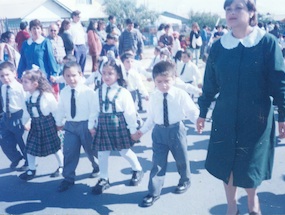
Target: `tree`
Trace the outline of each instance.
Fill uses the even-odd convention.
[[[150,10],[144,5],[137,7],[137,3],[136,0],[105,0],[104,6],[105,8],[105,13],[109,15],[114,15],[116,18],[118,23],[124,24],[125,23],[125,19],[129,18],[140,25],[142,27],[146,26],[148,24],[152,24],[158,17],[158,13],[154,11]]]
[[[225,24],[225,20],[220,18],[221,17],[217,14],[213,14],[210,12],[194,12],[192,9],[189,13],[190,26],[191,26],[193,22],[197,22],[199,24],[200,28],[205,25],[206,25],[212,28],[212,29],[218,24]]]

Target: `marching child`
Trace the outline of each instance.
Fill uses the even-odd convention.
[[[0,64],[0,79],[2,83],[1,90],[3,104],[3,108],[4,112],[1,122],[0,129],[2,138],[1,139],[1,146],[4,153],[8,158],[11,162],[10,167],[11,169],[15,170],[19,163],[24,157],[25,163],[19,170],[24,171],[27,169],[28,163],[26,157],[25,149],[25,145],[24,141],[22,137],[24,132],[24,127],[21,120],[25,106],[25,102],[26,94],[22,86],[16,79],[16,70],[13,64],[7,61]],[[17,149],[17,144],[19,146],[21,153]]]
[[[139,184],[143,176],[143,171],[136,155],[130,148],[135,142],[131,139],[132,135],[136,133],[138,125],[137,122],[135,106],[130,92],[123,87],[126,84],[123,77],[120,63],[113,59],[109,59],[103,66],[102,75],[103,84],[96,92],[94,100],[98,103],[93,107],[96,112],[96,131],[92,148],[98,151],[98,157],[100,168],[100,178],[96,186],[92,189],[92,193],[97,195],[102,193],[102,192],[110,187],[108,171],[108,158],[110,154],[110,151],[115,150],[119,151],[120,155],[126,159],[131,165],[133,172],[130,185],[135,186]]]
[[[168,61],[162,61],[154,66],[153,73],[153,77],[156,89],[150,98],[148,113],[148,118],[143,126],[133,137],[135,140],[148,131],[153,128],[152,134],[153,146],[153,166],[150,175],[149,184],[148,186],[149,194],[143,199],[142,206],[147,207],[151,206],[160,196],[167,167],[167,156],[170,151],[175,159],[180,179],[174,193],[183,193],[190,187],[190,167],[187,152],[187,145],[186,130],[182,120],[184,120],[186,116],[189,117],[192,122],[194,122],[198,116],[199,112],[189,95],[183,90],[173,86],[175,81],[175,65]]]
[[[95,91],[82,83],[82,71],[80,65],[75,62],[69,62],[64,65],[63,72],[63,76],[67,85],[61,92],[56,117],[56,123],[58,130],[62,129],[64,124],[64,142],[63,146],[64,162],[63,174],[64,179],[58,188],[59,193],[67,190],[74,185],[75,177],[75,170],[78,164],[80,156],[80,149],[82,145],[92,165],[93,171],[89,177],[96,177],[99,173],[99,167],[94,158],[96,153],[91,150],[92,136],[94,133],[95,110],[93,112],[96,103],[93,98]],[[65,125],[62,120],[66,119]]]
[[[31,70],[29,71],[25,71],[22,76],[22,82],[24,90],[30,93],[31,96],[26,100],[27,111],[30,115],[24,114],[23,119],[24,123],[28,121],[29,117],[31,117],[31,124],[29,129],[26,125],[26,130],[30,130],[27,139],[26,149],[29,166],[29,169],[24,173],[19,176],[22,180],[27,181],[33,179],[36,173],[36,156],[41,157],[46,156],[51,154],[55,154],[59,166],[55,172],[50,177],[58,177],[62,173],[63,165],[63,155],[61,149],[61,145],[60,140],[57,133],[57,129],[55,123],[54,116],[57,109],[57,102],[51,86],[41,71],[37,70]]]

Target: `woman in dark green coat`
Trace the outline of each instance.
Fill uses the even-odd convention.
[[[209,106],[216,96],[216,104],[212,116],[213,122],[205,167],[211,174],[224,182],[228,205],[227,214],[236,214],[238,210],[236,200],[236,187],[242,187],[246,189],[248,196],[248,207],[250,212],[261,214],[256,189],[262,181],[271,178],[272,167],[274,154],[275,134],[275,126],[273,110],[273,104],[278,107],[278,118],[279,134],[282,139],[285,135],[285,75],[284,60],[276,39],[254,25],[256,18],[256,10],[254,0],[226,0],[224,4],[227,23],[231,30],[212,45],[205,72],[203,93],[198,102],[200,109],[200,116],[197,122],[197,129],[200,134],[204,127],[204,123]]]

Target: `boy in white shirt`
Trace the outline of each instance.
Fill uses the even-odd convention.
[[[162,61],[154,66],[153,73],[153,78],[155,83],[156,89],[150,98],[148,110],[148,117],[142,128],[136,133],[136,138],[138,139],[149,130],[153,128],[152,135],[153,145],[153,166],[150,175],[149,184],[148,186],[149,194],[143,199],[142,206],[147,207],[151,206],[160,196],[167,167],[167,156],[170,150],[176,162],[176,163],[180,177],[179,183],[175,190],[176,194],[184,193],[190,186],[190,167],[187,152],[187,145],[186,130],[182,120],[184,120],[186,116],[194,123],[197,118],[199,113],[198,109],[190,97],[185,91],[174,86],[175,80],[175,65],[168,61]]]

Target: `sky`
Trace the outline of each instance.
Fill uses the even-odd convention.
[[[188,14],[191,9],[195,12],[209,12],[216,13],[224,17],[224,13],[223,6],[224,0],[137,0],[138,4],[145,4],[150,8],[148,9],[156,10],[160,12],[166,11],[188,17]],[[257,0],[257,9],[260,13],[264,14],[268,13],[276,15],[285,14],[284,4],[284,0]]]

